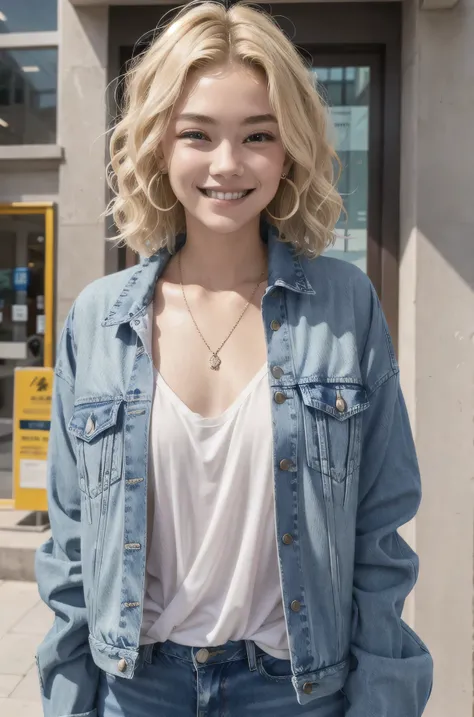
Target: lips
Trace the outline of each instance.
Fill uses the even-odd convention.
[[[239,200],[247,196],[255,190],[251,189],[236,191],[226,191],[203,188],[199,188],[199,191],[205,196],[209,198],[213,199],[229,201],[234,200],[234,201]]]

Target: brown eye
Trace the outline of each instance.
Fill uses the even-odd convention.
[[[251,135],[244,141],[246,142],[250,142],[263,143],[269,141],[273,141],[274,137],[270,134],[265,132],[259,132]]]
[[[196,140],[204,140],[208,138],[202,132],[198,131],[187,131],[178,136],[180,138]]]

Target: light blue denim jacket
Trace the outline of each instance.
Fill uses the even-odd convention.
[[[262,302],[271,391],[277,400],[272,400],[276,529],[283,602],[289,639],[295,698],[302,705],[343,688],[347,698],[347,717],[420,717],[431,691],[432,661],[425,645],[400,618],[403,602],[417,580],[418,558],[397,533],[397,528],[414,517],[420,503],[420,478],[408,417],[400,389],[398,365],[379,302],[368,277],[348,263],[323,257],[311,260],[297,256],[270,226],[266,236],[269,252],[269,281]],[[42,598],[55,612],[55,624],[39,647],[37,657],[46,717],[96,717],[96,694],[100,669],[124,679],[132,679],[137,662],[144,594],[147,532],[147,459],[153,383],[149,310],[156,282],[170,256],[165,249],[136,267],[98,280],[84,290],[74,304],[63,331],[57,356],[49,453],[49,511],[53,535],[37,553],[36,572]],[[294,537],[290,546],[279,538],[287,532]]]

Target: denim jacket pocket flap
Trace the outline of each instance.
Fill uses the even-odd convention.
[[[72,417],[69,422],[68,427],[68,431],[85,442],[89,443],[102,433],[112,426],[116,424],[119,410],[122,400],[115,400],[102,401],[94,403],[90,402],[75,405]]]
[[[340,421],[344,421],[348,419],[352,416],[363,411],[369,407],[369,403],[367,393],[363,386],[354,384],[321,383],[313,384],[300,384],[300,389],[305,406],[322,411],[326,414]]]

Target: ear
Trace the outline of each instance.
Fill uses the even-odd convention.
[[[161,148],[160,148],[156,156],[157,166],[158,171],[162,174],[166,174],[168,171],[167,165],[163,154]]]
[[[293,165],[293,160],[292,160],[288,158],[285,162],[284,164],[282,173],[288,175]]]

